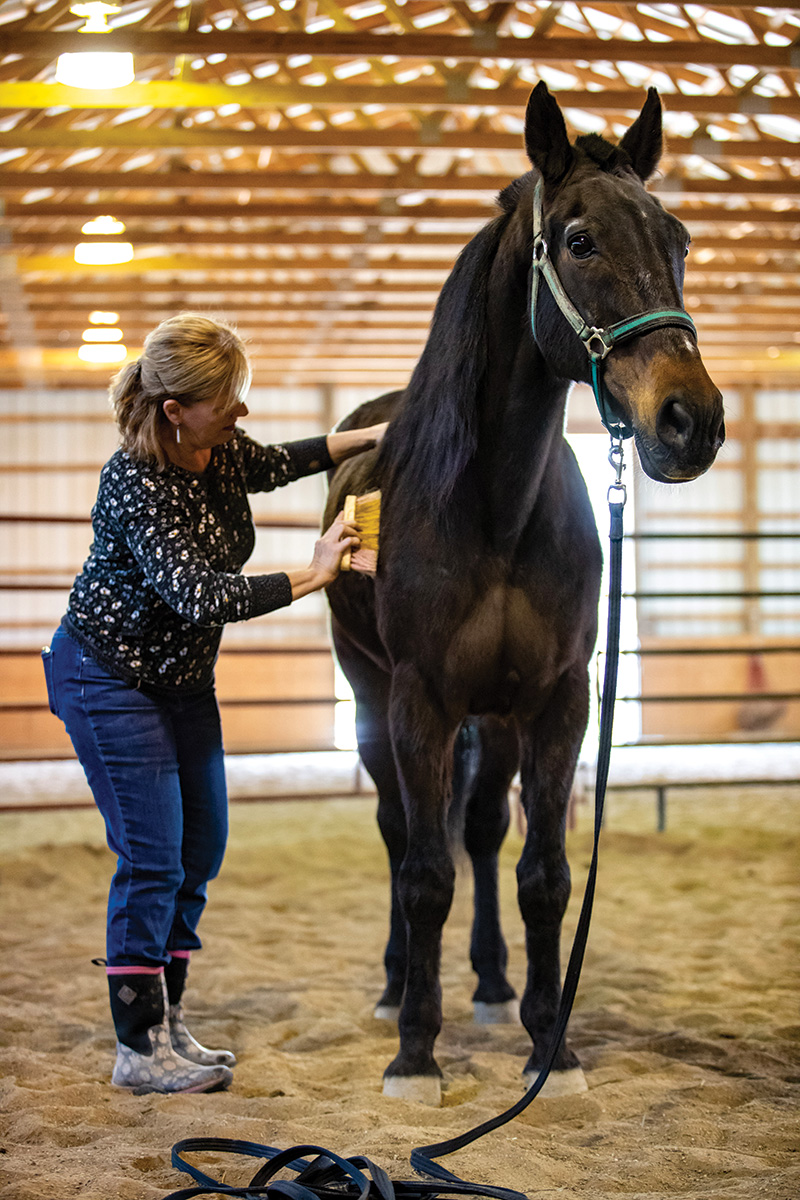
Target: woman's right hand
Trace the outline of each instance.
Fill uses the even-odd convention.
[[[343,554],[347,549],[356,550],[360,547],[359,525],[351,523],[345,523],[343,511],[339,513],[328,529],[316,542],[312,560],[309,568],[286,571],[292,590],[292,601],[326,587],[335,580],[339,573]]]
[[[359,528],[355,523],[345,523],[343,511],[340,511],[330,527],[316,542],[310,569],[322,578],[321,587],[326,586],[336,578],[340,571],[342,558],[346,550],[350,549],[354,551],[360,547]]]

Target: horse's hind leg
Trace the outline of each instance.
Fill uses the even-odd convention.
[[[577,667],[563,675],[540,718],[522,733],[522,802],[529,820],[526,840],[517,869],[519,903],[526,928],[528,970],[526,987],[521,1005],[521,1018],[533,1041],[533,1050],[524,1071],[529,1085],[539,1072],[552,1039],[561,993],[560,970],[560,945],[561,923],[570,896],[570,873],[565,851],[566,817],[576,764],[588,714],[589,689],[587,672]],[[562,1039],[544,1094],[559,1094],[587,1090],[577,1057]]]
[[[405,985],[406,969],[406,926],[398,895],[398,876],[406,849],[406,825],[389,732],[388,714],[391,677],[352,645],[334,620],[333,629],[337,656],[353,689],[356,700],[356,733],[361,758],[376,787],[378,794],[378,822],[388,853],[391,875],[391,902],[390,933],[384,957],[386,987],[375,1009],[375,1018],[396,1021],[399,1015]]]
[[[455,729],[432,699],[418,671],[408,663],[396,666],[392,681],[391,722],[393,744],[407,824],[407,848],[398,877],[398,895],[407,927],[407,963],[406,986],[399,1019],[400,1051],[384,1074],[384,1095],[439,1105],[441,1094],[441,1072],[433,1056],[434,1043],[441,1026],[441,994],[439,978],[442,928],[452,902],[455,872],[448,844],[447,825]]]
[[[470,951],[472,967],[479,978],[473,999],[475,1021],[482,1024],[515,1023],[520,1017],[515,991],[506,978],[507,948],[501,929],[498,888],[498,854],[509,824],[508,789],[518,765],[519,751],[516,729],[491,718],[485,718],[479,722],[470,722],[463,727],[458,739],[455,758],[454,805],[458,802],[459,787],[464,791],[462,802],[465,806],[464,843],[471,860],[474,879],[474,912]]]

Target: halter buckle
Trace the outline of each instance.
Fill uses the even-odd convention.
[[[595,361],[601,361],[609,354],[614,344],[613,334],[606,330],[591,326],[586,337],[583,339],[586,350],[591,359]]]
[[[542,235],[540,235],[534,239],[533,250],[533,261],[534,265],[539,266],[546,258],[548,254],[547,244]]]

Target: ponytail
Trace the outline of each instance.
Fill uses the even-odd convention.
[[[124,366],[113,379],[109,391],[109,397],[121,436],[121,447],[137,460],[155,460],[160,470],[167,466],[168,460],[159,436],[163,418],[161,406],[143,385],[142,361],[140,359]]]

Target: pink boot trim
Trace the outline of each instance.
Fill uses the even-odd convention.
[[[117,967],[111,966],[106,966],[106,975],[132,975],[136,974],[145,975],[157,975],[163,973],[163,966],[156,967],[136,966],[121,966]]]

